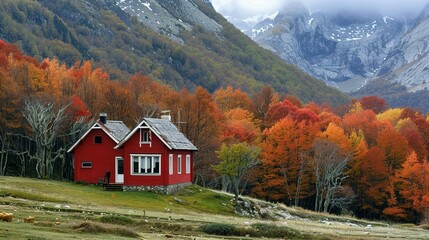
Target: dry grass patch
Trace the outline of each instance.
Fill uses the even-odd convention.
[[[103,224],[91,222],[84,222],[71,227],[74,229],[80,232],[91,233],[106,233],[111,234],[128,237],[139,237],[140,235],[132,229],[127,227],[120,227],[109,224]]]
[[[429,224],[422,224],[424,225],[420,225],[419,227],[425,230],[429,230]]]

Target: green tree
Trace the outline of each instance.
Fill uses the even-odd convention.
[[[227,177],[233,186],[233,190],[235,195],[235,200],[238,200],[239,192],[239,186],[242,179],[246,172],[251,168],[255,166],[259,163],[258,159],[261,151],[259,147],[252,146],[246,143],[240,143],[236,144],[233,144],[229,146],[223,144],[221,148],[217,153],[218,156],[221,161],[218,165],[214,166],[214,170],[221,175]]]

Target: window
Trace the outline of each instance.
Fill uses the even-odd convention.
[[[186,174],[189,174],[191,171],[191,161],[189,153],[187,156],[186,154]]]
[[[132,165],[131,174],[136,175],[161,175],[160,168],[161,161],[160,160],[160,155],[131,155],[131,157]]]
[[[102,142],[102,136],[94,136],[94,143],[97,144],[101,144]]]
[[[82,162],[82,163],[81,167],[84,168],[92,168],[92,162]]]
[[[179,155],[178,154],[177,161],[178,174],[181,174],[182,170],[182,157],[183,156]]]
[[[149,143],[151,142],[150,135],[151,135],[149,130],[147,129],[140,129],[140,143]]]
[[[173,175],[173,154],[169,154],[169,174],[172,175]]]

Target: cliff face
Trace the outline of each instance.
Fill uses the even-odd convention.
[[[383,78],[407,87],[407,90],[413,92],[422,90],[426,90],[429,86],[429,19],[427,16],[417,23],[416,26],[403,36],[398,43],[389,54],[386,60],[382,65],[379,72],[379,76],[383,76]]]
[[[179,34],[181,30],[191,31],[194,25],[200,25],[210,32],[217,33],[221,31],[222,26],[213,19],[203,13],[193,1],[154,0],[141,0],[137,1],[133,0],[119,0],[116,4],[124,11],[129,14],[136,17],[145,25],[157,32],[169,36],[169,38],[176,41],[183,42]],[[211,6],[210,1],[204,1],[205,4]]]
[[[386,68],[380,69],[401,42],[413,22],[404,17],[400,18],[385,16],[378,13],[363,13],[346,11],[340,12],[312,12],[298,3],[288,5],[273,18],[267,19],[244,31],[262,46],[274,52],[282,58],[310,74],[326,81],[331,85],[336,86],[345,91],[352,91],[360,88],[368,79],[381,75]]]

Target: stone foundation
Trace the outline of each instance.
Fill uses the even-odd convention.
[[[164,186],[123,186],[123,191],[143,191],[159,193],[170,194],[175,192],[185,187],[192,185],[192,183],[188,182],[186,183],[182,183]]]

